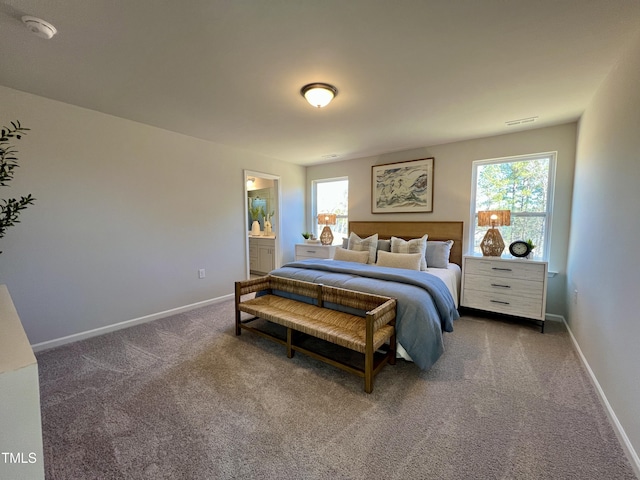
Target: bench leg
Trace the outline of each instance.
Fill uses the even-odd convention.
[[[395,328],[394,330],[394,334],[390,337],[389,344],[389,359],[388,361],[390,365],[395,365],[396,363],[397,349],[397,341],[395,333]]]
[[[241,331],[241,313],[238,307],[241,301],[241,282],[235,282],[234,286],[235,308],[235,335],[240,337]]]
[[[294,352],[292,348],[292,337],[293,333],[291,328],[287,328],[287,357],[289,358],[293,358],[294,354]]]
[[[236,309],[235,329],[235,334],[236,336],[240,336],[241,334],[241,314],[240,310]]]
[[[371,344],[367,344],[366,348],[365,357],[365,368],[364,377],[365,385],[364,389],[366,393],[371,393],[373,389],[373,373],[374,353],[373,348]]]

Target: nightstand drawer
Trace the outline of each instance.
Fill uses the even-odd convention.
[[[469,290],[473,290],[503,295],[534,298],[538,299],[542,298],[543,291],[543,285],[542,278],[538,281],[524,280],[516,278],[477,275],[469,273],[465,273],[465,288]]]
[[[328,259],[333,258],[335,247],[331,245],[327,245],[297,244],[295,247],[295,260],[302,260],[311,258]]]
[[[525,260],[517,261],[503,261],[497,262],[494,260],[485,260],[481,258],[466,258],[465,273],[472,274],[508,278],[512,278],[541,281],[544,276],[545,270],[545,266],[540,263],[531,263]]]
[[[517,297],[512,295],[505,294],[484,292],[479,290],[469,290],[465,288],[462,301],[465,306],[473,308],[529,318],[545,319],[542,310],[543,301],[542,298]]]

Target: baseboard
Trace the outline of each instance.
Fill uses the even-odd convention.
[[[234,294],[229,294],[224,296],[215,298],[168,310],[102,327],[51,340],[31,345],[33,350],[36,352],[64,345],[70,343],[85,339],[119,330],[173,315],[185,312],[198,308],[222,302],[234,298]]]
[[[545,321],[554,321],[564,323],[566,326],[566,321],[564,317],[565,316],[555,314],[545,313]]]
[[[640,478],[640,458],[634,448],[625,432],[607,398],[587,360],[583,353],[566,320],[563,318],[564,323],[568,331],[573,344],[582,362],[585,367],[590,378],[596,389],[598,395],[612,424],[613,428],[621,443],[622,447],[634,470],[637,477]]]

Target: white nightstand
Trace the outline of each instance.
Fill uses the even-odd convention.
[[[328,259],[332,259],[335,251],[335,245],[310,244],[295,244],[295,261],[311,258]]]
[[[541,332],[544,332],[544,327],[546,304],[548,263],[540,261],[494,257],[463,256],[463,262],[461,306],[537,320],[541,322]]]

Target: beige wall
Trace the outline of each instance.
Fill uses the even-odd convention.
[[[1,87],[2,125],[17,119],[32,130],[18,143],[20,167],[10,188],[2,188],[2,198],[32,193],[38,200],[21,215],[21,223],[9,229],[0,243],[0,282],[8,285],[31,344],[36,344],[232,294],[234,281],[246,277],[245,251],[247,238],[244,168],[281,176],[283,218],[280,238],[284,261],[293,259],[293,246],[304,226],[304,167],[298,166],[36,96]],[[199,268],[206,268],[206,278],[198,279]]]
[[[558,273],[555,277],[549,279],[547,313],[564,316],[566,312],[565,300],[566,262],[570,219],[571,197],[575,156],[576,124],[572,123],[553,127],[529,130],[523,132],[441,145],[342,162],[337,162],[313,166],[307,169],[307,218],[309,223],[311,199],[311,182],[318,179],[345,176],[349,176],[349,219],[354,220],[409,221],[433,221],[462,220],[465,224],[465,244],[462,251],[468,251],[468,229],[470,218],[470,205],[472,162],[478,160],[552,151],[558,152],[549,270]],[[434,213],[422,214],[371,214],[371,169],[372,165],[417,159],[435,156],[434,181]]]
[[[637,453],[640,447],[640,251],[637,246],[640,235],[640,79],[640,36],[603,83],[582,117],[579,127],[568,272],[568,322],[578,344],[626,435],[628,444],[634,451],[636,467],[640,476],[640,461]],[[574,300],[573,291],[579,292]]]

